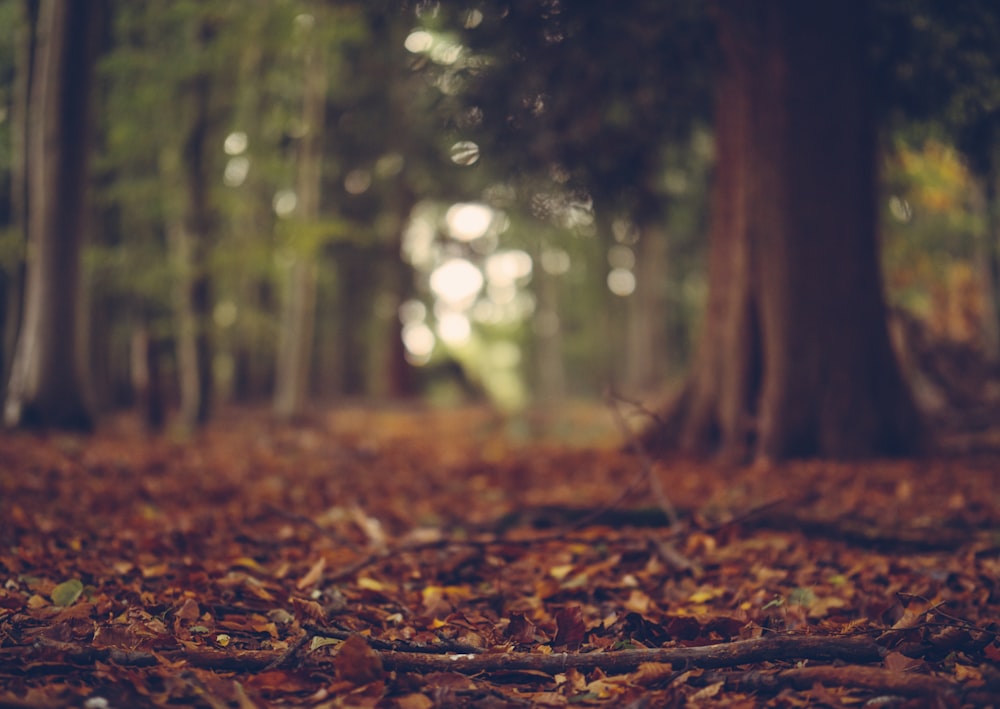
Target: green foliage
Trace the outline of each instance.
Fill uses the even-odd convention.
[[[896,140],[887,163],[885,208],[883,227],[885,238],[884,261],[892,300],[918,314],[929,318],[937,317],[947,306],[945,302],[971,278],[978,255],[979,242],[984,236],[982,197],[974,177],[956,149],[933,139],[915,144],[902,140]]]
[[[883,112],[900,124],[915,121],[943,128],[951,141],[966,155],[974,172],[986,174],[993,166],[995,148],[1000,138],[1000,19],[1000,6],[990,0],[968,0],[958,3],[947,3],[934,0],[880,0],[875,6],[877,30],[873,49],[879,85],[877,93]]]

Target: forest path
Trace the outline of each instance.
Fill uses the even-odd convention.
[[[370,706],[374,707],[611,705],[660,706],[694,700],[706,706],[753,706],[777,699],[786,706],[855,704],[878,698],[937,697],[948,706],[979,705],[1000,693],[1000,457],[988,455],[846,464],[819,462],[741,468],[674,460],[652,467],[682,519],[672,530],[648,487],[642,460],[620,452],[609,413],[580,408],[544,418],[507,422],[482,409],[447,411],[351,407],[320,414],[297,426],[275,425],[259,412],[229,411],[203,433],[188,439],[144,436],[126,419],[92,437],[5,433],[0,446],[0,707],[51,706]],[[608,505],[636,480],[641,483],[617,506]],[[525,438],[531,429],[548,432],[541,442]]]

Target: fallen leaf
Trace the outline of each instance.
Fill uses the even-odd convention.
[[[64,607],[72,605],[80,596],[83,590],[83,585],[80,580],[74,578],[59,584],[52,590],[50,597],[54,605]]]
[[[326,558],[321,556],[311,567],[307,573],[299,579],[296,585],[296,589],[300,591],[315,585],[321,580],[326,563]]]
[[[337,678],[342,681],[349,682],[355,685],[362,685],[377,681],[383,678],[385,674],[380,655],[365,642],[359,635],[352,635],[343,642],[333,660]]]
[[[586,628],[584,623],[582,609],[578,606],[570,606],[558,610],[555,614],[557,629],[556,634],[552,642],[553,647],[564,647],[570,650],[575,650],[579,648],[585,638]]]

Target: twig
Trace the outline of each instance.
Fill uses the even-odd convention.
[[[440,655],[445,653],[476,654],[487,652],[486,648],[450,640],[442,640],[432,643],[413,642],[397,640],[388,641],[373,637],[365,637],[366,642],[375,650],[382,651],[408,652]],[[326,628],[312,624],[304,624],[303,629],[307,631],[310,636],[344,641],[357,633],[334,628]]]
[[[641,414],[647,417],[656,424],[662,427],[667,426],[667,422],[661,415],[654,411],[649,409],[640,402],[630,399],[615,392],[610,393],[617,402],[627,404]]]
[[[307,632],[303,632],[301,636],[295,641],[276,658],[265,667],[264,671],[277,669],[284,665],[288,665],[291,658],[297,654],[306,643],[310,641],[311,635]]]
[[[670,526],[676,528],[679,524],[679,519],[676,509],[667,496],[658,477],[653,469],[652,461],[638,440],[629,428],[618,403],[623,400],[610,390],[605,396],[616,423],[627,442],[629,447],[639,460],[643,475],[647,481],[651,492],[670,523]]]

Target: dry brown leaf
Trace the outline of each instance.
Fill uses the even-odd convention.
[[[385,674],[380,656],[365,640],[358,635],[353,635],[341,644],[333,660],[334,666],[338,679],[357,685],[365,685],[382,679]]]

